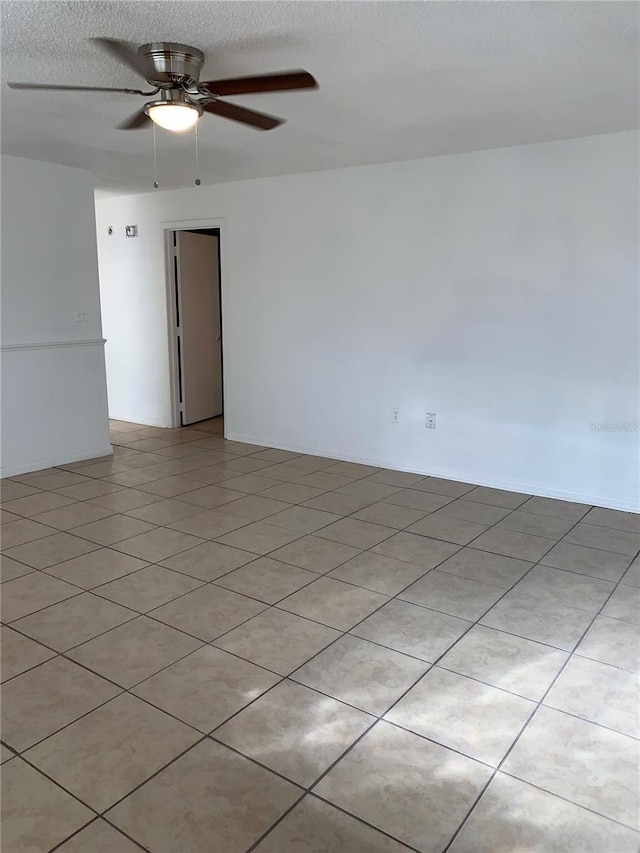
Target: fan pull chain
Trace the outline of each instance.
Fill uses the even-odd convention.
[[[153,144],[154,166],[154,180],[153,185],[155,189],[159,188],[158,176],[157,155],[156,125],[154,121],[153,126]]]
[[[199,158],[198,135],[198,127],[199,121],[194,125],[195,139],[195,165],[196,177],[194,182],[196,186],[200,186],[201,182],[200,178],[198,177],[199,173]]]

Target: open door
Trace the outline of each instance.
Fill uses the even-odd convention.
[[[221,415],[223,411],[222,380],[222,358],[219,265],[219,237],[178,230],[176,234],[176,282],[178,353],[181,410],[181,424],[186,425]]]

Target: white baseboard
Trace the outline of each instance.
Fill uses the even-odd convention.
[[[0,478],[5,478],[47,469],[65,464],[69,464],[113,454],[113,446],[110,444],[104,446],[81,451],[33,460],[15,465],[7,466],[0,468]]]
[[[640,514],[640,504],[600,495],[553,488],[540,485],[486,476],[470,475],[464,471],[453,469],[440,469],[424,470],[418,465],[411,467],[400,467],[385,460],[353,456],[328,450],[290,445],[284,445],[262,437],[242,435],[230,432],[225,437],[229,440],[265,446],[297,453],[331,458],[427,476],[431,476],[488,487],[537,496],[558,499],[583,504],[631,512]]]
[[[142,426],[146,426],[162,428],[170,428],[167,424],[156,419],[147,418],[136,415],[118,415],[109,413],[109,420],[128,422],[127,423],[139,424]]]

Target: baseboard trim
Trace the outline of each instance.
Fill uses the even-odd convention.
[[[162,428],[170,428],[165,423],[158,420],[135,415],[130,415],[126,416],[122,415],[116,415],[109,413],[109,419],[115,421],[120,421],[128,423],[139,424],[142,426],[146,426]]]
[[[417,465],[410,467],[400,467],[385,460],[347,455],[326,449],[310,449],[306,447],[279,443],[263,437],[245,435],[234,432],[230,432],[224,436],[229,440],[265,446],[297,453],[338,459],[345,461],[429,476],[469,483],[473,485],[482,486],[537,496],[552,498],[588,505],[636,513],[640,513],[640,504],[595,494],[589,494],[500,478],[471,476],[466,472],[447,468],[426,470]]]
[[[5,466],[0,469],[0,478],[6,478],[59,466],[114,454],[112,444],[108,444],[103,446],[86,450],[33,460],[16,465]]]

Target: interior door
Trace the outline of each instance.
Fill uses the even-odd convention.
[[[222,389],[222,358],[219,271],[219,238],[215,236],[178,231],[176,243],[176,282],[178,302],[178,333],[182,421],[184,425],[221,415],[223,410]]]

